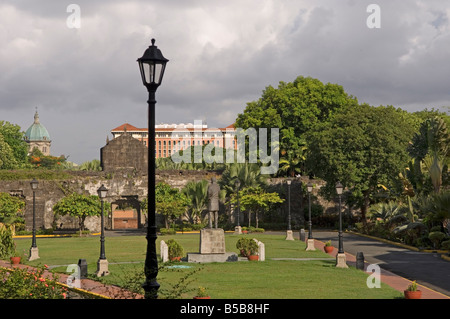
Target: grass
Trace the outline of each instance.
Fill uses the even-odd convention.
[[[384,284],[379,288],[367,288],[366,281],[369,274],[351,267],[347,269],[335,268],[335,260],[314,260],[314,258],[325,258],[330,256],[321,251],[305,251],[305,243],[298,241],[286,241],[284,236],[260,234],[250,234],[251,238],[256,238],[265,244],[266,252],[266,262],[240,262],[199,264],[189,263],[176,263],[190,268],[176,269],[162,267],[157,279],[161,286],[160,291],[172,296],[183,277],[187,277],[186,290],[180,297],[191,298],[195,295],[195,289],[200,286],[206,287],[212,298],[219,299],[377,299],[387,299],[402,298],[402,293]],[[100,241],[98,236],[76,238],[37,238],[40,259],[26,263],[32,265],[46,264],[63,273],[69,264],[77,264],[79,259],[86,259],[89,273],[94,275],[100,252]],[[120,285],[127,285],[138,276],[138,281],[143,282],[143,267],[147,242],[144,236],[123,236],[119,237],[106,237],[105,246],[106,256],[109,262],[110,275],[102,278],[103,282]],[[185,253],[199,251],[199,234],[160,235],[157,240],[157,251],[159,255],[159,244],[161,240],[175,239],[183,246]],[[238,253],[235,245],[239,235],[226,234],[226,251]],[[32,239],[15,239],[18,251],[28,251]],[[313,258],[312,260],[272,260],[272,258]]]

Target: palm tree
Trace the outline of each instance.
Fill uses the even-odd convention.
[[[266,176],[261,174],[261,171],[259,165],[255,163],[233,163],[228,165],[224,172],[223,172],[221,180],[220,179],[219,183],[224,191],[225,189],[228,197],[235,192],[235,184],[236,180],[239,180],[241,189],[248,187],[264,187],[266,184]]]
[[[182,191],[189,200],[188,211],[187,211],[190,222],[195,223],[201,218],[201,213],[207,208],[208,198],[208,193],[207,195],[208,187],[208,181],[203,180],[198,182],[192,181],[188,182]]]
[[[282,156],[279,161],[280,166],[279,171],[281,173],[286,173],[289,177],[294,177],[295,173],[302,173],[302,167],[306,159],[305,152],[307,148],[306,146],[303,146],[298,149],[292,150],[282,151]]]

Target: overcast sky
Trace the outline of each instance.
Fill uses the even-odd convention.
[[[24,132],[32,123],[36,106],[42,123],[48,129],[52,142],[52,155],[65,155],[77,163],[97,159],[111,129],[127,122],[137,127],[147,127],[147,92],[142,84],[136,61],[150,44],[151,38],[169,61],[163,82],[156,94],[156,123],[186,123],[204,119],[210,127],[225,127],[233,123],[238,113],[243,111],[247,103],[258,99],[267,85],[278,86],[279,81],[290,82],[300,75],[342,85],[346,92],[371,105],[393,105],[412,112],[426,108],[438,108],[446,112],[450,103],[450,1],[362,0],[228,0],[172,0],[134,1],[42,0],[38,1],[0,0],[0,119],[19,125]],[[69,4],[76,4],[80,10],[80,26],[76,26],[76,13]],[[378,4],[379,11],[372,9],[369,4]]]

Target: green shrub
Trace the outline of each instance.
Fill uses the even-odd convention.
[[[0,286],[0,299],[65,299],[66,297],[67,289],[59,284],[57,283],[57,279],[53,274],[52,279],[47,278],[44,276],[45,266],[40,268],[30,270],[17,268],[13,270],[12,269],[0,268],[0,282],[3,282]]]
[[[247,237],[242,237],[237,241],[236,246],[236,248],[240,251],[240,255],[244,257],[247,257],[251,255],[257,255],[258,251],[258,245],[254,240]]]
[[[15,253],[15,244],[13,238],[11,229],[2,225],[0,225],[0,258],[5,258],[9,257],[13,254]]]
[[[450,250],[450,240],[445,240],[447,241],[443,241],[441,244],[442,249],[446,250]]]
[[[433,242],[434,248],[439,248],[440,242],[445,238],[445,234],[439,231],[429,232],[428,238]]]
[[[182,247],[178,242],[173,239],[169,239],[167,242],[169,259],[170,258],[178,257],[182,257],[184,253],[184,251]]]

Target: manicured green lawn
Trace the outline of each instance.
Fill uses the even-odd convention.
[[[403,298],[401,293],[384,284],[379,288],[367,288],[366,281],[369,274],[351,267],[347,269],[335,268],[335,260],[272,260],[272,258],[326,258],[330,256],[321,251],[305,252],[305,243],[298,241],[286,241],[284,236],[260,234],[245,235],[260,240],[266,245],[266,262],[240,262],[196,264],[190,263],[177,263],[176,266],[187,266],[188,268],[171,268],[165,267],[158,273],[161,295],[170,296],[173,292],[173,286],[180,282],[180,278],[187,276],[188,288],[195,289],[199,286],[206,287],[213,299],[328,299],[332,298],[347,299],[380,299]],[[31,265],[47,264],[60,272],[64,272],[68,264],[76,264],[80,258],[88,260],[88,273],[94,274],[100,253],[100,237],[95,236],[78,238],[37,238],[40,259],[29,263]],[[136,279],[135,273],[139,274],[138,281],[144,281],[142,274],[147,242],[144,236],[122,236],[120,237],[106,237],[105,248],[111,274],[103,278],[104,282],[122,285]],[[186,253],[199,251],[199,234],[178,234],[174,235],[159,236],[157,240],[157,251],[159,255],[159,241],[174,238],[182,245]],[[226,251],[239,253],[234,244],[241,236],[226,234]],[[28,251],[32,239],[16,239],[17,249],[21,251]],[[190,299],[195,295],[195,291],[188,291],[181,296]]]

